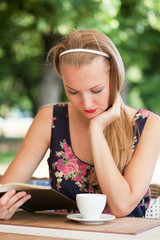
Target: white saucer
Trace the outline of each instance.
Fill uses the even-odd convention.
[[[68,219],[80,222],[84,224],[102,224],[107,221],[115,219],[115,216],[108,214],[101,214],[101,215],[99,219],[83,219],[80,213],[76,214],[71,214],[67,215],[67,217]]]

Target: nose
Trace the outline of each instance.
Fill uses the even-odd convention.
[[[83,94],[82,97],[82,104],[84,109],[86,110],[91,108],[92,106],[92,97],[88,94]]]

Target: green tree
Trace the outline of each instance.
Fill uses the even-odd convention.
[[[70,28],[77,28],[77,25],[82,25],[87,21],[89,14],[92,18],[92,14],[97,11],[100,2],[96,0],[86,0],[84,5],[84,0],[64,0],[38,0],[40,1],[32,0],[19,0],[15,1],[3,0],[0,3],[0,58],[1,62],[0,69],[1,74],[0,79],[0,97],[1,107],[6,106],[10,107],[15,106],[22,110],[26,109],[31,110],[34,115],[37,111],[38,103],[38,93],[37,88],[42,72],[43,66],[47,52],[62,35],[67,33]]]
[[[149,0],[139,1],[133,0],[131,1],[123,0],[121,5],[121,9],[117,17],[119,20],[120,28],[119,35],[121,40],[120,47],[125,64],[126,68],[126,79],[129,84],[130,90],[128,96],[128,100],[129,104],[136,108],[138,107],[142,107],[150,109],[155,112],[160,113],[160,100],[159,96],[160,80],[160,67],[159,69],[160,54],[160,1],[156,0]]]
[[[37,112],[39,92],[38,85],[45,80],[42,79],[43,65],[48,51],[62,36],[66,34],[72,29],[94,28],[103,32],[111,38],[120,52],[124,61],[126,72],[126,84],[123,89],[124,97],[129,104],[134,107],[144,107],[159,113],[160,105],[159,93],[160,83],[159,77],[160,75],[159,65],[160,57],[160,14],[160,4],[159,0],[87,0],[30,0],[26,1],[22,0],[13,1],[5,0],[1,0],[0,3],[0,66],[0,102],[4,112],[4,107],[17,107],[22,110],[31,110],[33,115]]]

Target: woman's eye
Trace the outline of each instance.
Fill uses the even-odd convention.
[[[70,94],[73,95],[77,94],[77,92],[75,92],[69,91]]]
[[[92,93],[99,93],[103,90],[101,89],[97,89],[99,90],[92,90]]]

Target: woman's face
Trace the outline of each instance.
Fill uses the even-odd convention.
[[[63,82],[65,91],[67,96],[69,100],[72,104],[85,118],[90,119],[98,115],[103,112],[108,108],[109,90],[109,73],[108,68],[105,63],[103,57],[96,57],[90,64],[80,67],[80,68],[73,65],[62,64],[61,69],[61,75]]]

